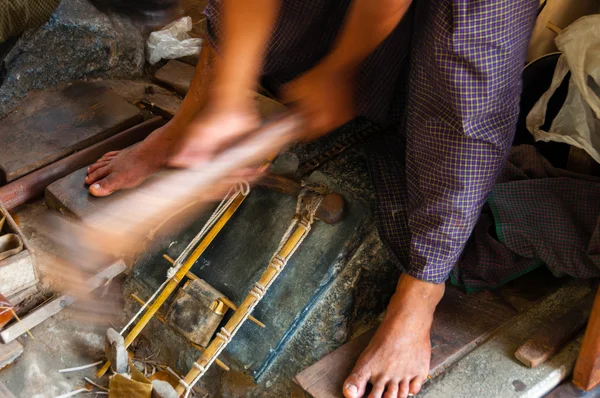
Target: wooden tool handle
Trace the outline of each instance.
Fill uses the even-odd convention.
[[[331,193],[326,195],[316,213],[317,218],[328,224],[334,224],[338,222],[342,219],[344,207],[344,201],[341,195],[335,193]],[[258,180],[256,185],[262,187],[291,196],[297,197],[300,193],[302,189],[301,184],[294,180],[286,177],[272,174],[266,174]]]

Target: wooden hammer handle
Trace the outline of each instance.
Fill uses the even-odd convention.
[[[343,215],[344,203],[342,196],[336,193],[329,193],[324,198],[316,213],[317,218],[328,224],[334,224],[340,221]],[[257,181],[256,185],[262,187],[291,196],[297,197],[300,193],[302,189],[301,184],[294,180],[286,177],[273,174],[266,174]]]

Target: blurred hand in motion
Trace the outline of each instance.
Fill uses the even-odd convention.
[[[352,119],[355,115],[353,104],[354,92],[353,74],[350,72],[332,68],[323,63],[318,65],[304,74],[296,78],[284,87],[282,95],[284,102],[289,105],[292,110],[301,114],[307,122],[307,127],[300,138],[307,140],[315,139],[332,131]]]
[[[188,126],[186,132],[176,148],[169,162],[171,167],[196,167],[207,162],[218,153],[240,141],[246,135],[259,127],[261,123],[260,117],[250,95],[240,95],[235,99],[213,97],[207,106]],[[298,140],[311,140],[324,135],[354,118],[352,74],[332,69],[324,65],[319,65],[292,81],[282,89],[283,102],[289,105],[290,111],[300,113],[306,122],[305,129],[298,132]]]

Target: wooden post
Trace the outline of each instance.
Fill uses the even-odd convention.
[[[577,361],[575,367],[573,379],[573,383],[578,387],[587,391],[595,387],[600,384],[600,288],[596,294],[593,306]]]

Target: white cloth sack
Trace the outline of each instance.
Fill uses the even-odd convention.
[[[528,129],[537,141],[551,141],[562,142],[583,149],[600,164],[600,20],[600,14],[590,16],[582,17],[560,33],[555,39],[557,47],[562,53],[555,69],[553,79],[550,87],[537,102],[527,116],[526,123]],[[548,102],[565,77],[569,70],[571,73],[566,100],[550,127],[549,131],[545,131],[540,128],[545,121]]]
[[[196,38],[192,38],[187,34],[192,28],[192,19],[189,17],[184,17],[169,24],[158,31],[151,33],[146,43],[146,55],[148,62],[152,65],[163,59],[175,59],[199,53],[202,45],[202,39]]]

